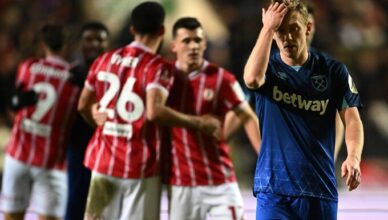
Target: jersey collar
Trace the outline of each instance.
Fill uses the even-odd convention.
[[[189,73],[188,76],[189,77],[191,78],[195,76],[201,72],[202,72],[206,69],[209,64],[210,63],[206,60],[205,59],[200,69],[199,70],[195,70]],[[175,64],[176,69],[180,70],[180,64],[176,59]]]
[[[65,66],[68,67],[70,66],[68,62],[66,60],[59,56],[51,55],[49,57],[48,55],[45,59],[50,62],[60,64]]]
[[[148,47],[142,43],[137,41],[133,41],[133,42],[129,44],[129,46],[139,48],[147,52],[152,53],[154,52]]]

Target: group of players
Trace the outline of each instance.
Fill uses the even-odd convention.
[[[66,219],[159,219],[161,184],[167,184],[169,203],[169,218],[173,220],[193,219],[244,219],[243,204],[226,141],[243,125],[255,150],[259,152],[253,192],[257,198],[257,219],[292,218],[310,219],[315,216],[319,219],[334,219],[337,212],[337,195],[334,171],[334,126],[337,109],[345,125],[348,156],[342,167],[349,189],[357,188],[361,175],[359,167],[362,147],[362,125],[356,108],[361,106],[358,94],[344,65],[325,56],[307,49],[307,38],[310,34],[311,26],[305,5],[297,0],[287,0],[281,3],[273,2],[263,13],[263,28],[245,68],[244,80],[256,98],[256,115],[244,98],[244,93],[232,73],[205,60],[206,38],[200,22],[194,17],[182,17],[173,24],[171,49],[176,55],[176,62],[169,62],[156,54],[165,34],[163,6],[155,2],[144,2],[132,9],[130,30],[135,40],[128,45],[107,52],[109,32],[101,23],[89,23],[82,28],[80,37],[83,47],[83,62],[75,66],[64,60],[66,45],[64,26],[54,24],[46,25],[39,31],[46,58],[30,59],[20,64],[16,82],[17,90],[12,102],[16,115],[11,139],[8,146],[3,179],[1,207],[5,214],[5,219],[23,219],[27,207],[39,214],[40,219],[62,219],[66,215]],[[279,50],[269,59],[272,39],[276,40]],[[76,115],[77,108],[82,117]]]
[[[245,101],[241,88],[232,74],[204,60],[206,41],[202,27],[197,19],[189,17],[179,19],[174,25],[172,49],[177,55],[177,62],[169,63],[156,54],[164,35],[164,9],[156,2],[145,2],[136,7],[131,14],[131,31],[135,40],[130,44],[103,54],[94,60],[107,45],[108,30],[101,25],[93,24],[85,25],[81,32],[81,40],[89,43],[90,47],[99,45],[100,49],[84,49],[84,65],[73,67],[63,59],[65,46],[63,27],[59,25],[46,25],[41,31],[41,37],[46,53],[45,59],[32,59],[20,64],[16,85],[20,88],[18,109],[11,141],[7,150],[6,165],[4,174],[2,207],[7,219],[22,219],[28,206],[42,218],[62,218],[66,208],[65,144],[68,144],[70,192],[67,219],[84,218],[73,214],[80,213],[82,204],[71,203],[84,197],[77,188],[82,187],[89,189],[85,212],[85,219],[159,219],[161,181],[169,185],[170,219],[204,219],[206,215],[222,217],[239,218],[243,215],[243,205],[233,167],[225,140],[237,130],[236,124],[246,124],[246,128],[254,134],[252,142],[258,147],[260,140],[258,122],[252,110]],[[77,117],[74,127],[70,127],[77,106],[86,122],[96,127],[93,136],[87,134],[90,129]],[[84,159],[85,166],[92,171],[90,187],[87,182],[89,172],[77,164]],[[32,92],[38,96],[36,102],[22,102]],[[84,88],[81,74],[88,72]],[[224,120],[232,126],[221,126]],[[81,148],[88,144],[85,155]],[[160,129],[167,125],[170,129]],[[86,179],[76,183],[81,177]],[[70,132],[69,140],[65,139]]]

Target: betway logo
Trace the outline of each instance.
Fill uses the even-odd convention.
[[[291,94],[286,92],[281,92],[283,91],[279,90],[277,86],[274,86],[273,93],[273,99],[278,102],[282,101],[287,104],[292,105],[293,107],[308,111],[319,112],[320,116],[324,114],[328,105],[329,99],[323,100],[307,100],[302,98],[302,96],[294,93]]]

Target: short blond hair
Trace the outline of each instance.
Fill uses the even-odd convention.
[[[299,0],[271,0],[271,4],[275,3],[276,2],[285,4],[285,5],[288,9],[289,13],[291,11],[296,11],[300,13],[303,23],[306,24],[308,23],[308,19],[309,17],[307,5],[303,2]]]

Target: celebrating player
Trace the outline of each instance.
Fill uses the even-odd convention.
[[[41,219],[62,219],[65,213],[67,192],[67,175],[65,171],[65,143],[69,127],[76,111],[77,98],[79,94],[79,88],[70,83],[69,63],[64,60],[66,45],[66,33],[63,25],[49,24],[42,27],[40,34],[41,44],[46,56],[42,59],[28,59],[19,66],[16,82],[19,91],[13,98],[13,104],[17,112],[12,132],[12,136],[8,145],[2,187],[2,198],[1,205],[5,215],[5,219],[22,219],[28,206],[39,215]],[[37,95],[35,105],[33,93]]]
[[[169,173],[166,182],[169,186],[169,196],[170,200],[169,213],[171,220],[185,220],[204,219],[208,216],[217,219],[240,219],[244,218],[243,202],[236,179],[233,166],[225,139],[218,140],[213,137],[204,135],[193,129],[173,127],[171,131],[171,148],[168,152]],[[168,105],[179,111],[189,114],[202,115],[207,114],[216,115],[223,122],[228,112],[233,111],[236,116],[253,131],[254,137],[252,142],[256,144],[256,150],[260,142],[258,123],[253,111],[245,101],[243,91],[233,75],[226,70],[208,62],[203,58],[206,47],[206,38],[201,24],[196,18],[185,17],[176,21],[173,27],[173,34],[172,51],[176,54],[177,60],[175,64],[178,71],[169,99]]]
[[[219,121],[209,117],[194,117],[177,112],[165,106],[166,99],[173,81],[173,68],[160,57],[155,54],[164,36],[164,11],[160,4],[155,2],[144,2],[133,9],[131,16],[132,25],[131,31],[135,39],[131,44],[104,54],[95,61],[88,75],[85,87],[82,92],[78,107],[86,119],[92,122],[95,117],[95,122],[99,125],[87,149],[85,161],[85,165],[92,170],[92,176],[85,215],[86,219],[159,219],[160,199],[160,155],[162,131],[155,122],[204,130],[208,134],[217,136],[220,131]],[[91,114],[96,113],[97,107],[100,114]],[[93,113],[89,110],[93,108]]]

